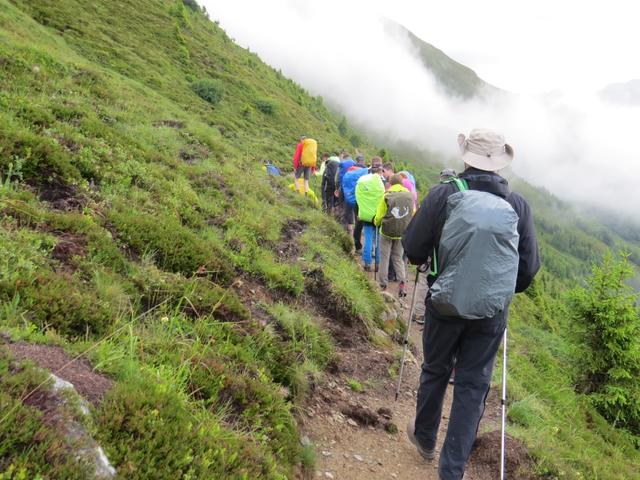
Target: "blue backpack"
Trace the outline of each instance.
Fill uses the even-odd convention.
[[[357,183],[360,178],[370,172],[367,168],[358,168],[353,170],[346,172],[342,180],[342,186],[343,196],[346,203],[351,207],[355,207],[356,203],[356,196],[355,192]]]

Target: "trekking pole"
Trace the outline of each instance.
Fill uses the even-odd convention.
[[[414,311],[415,307],[415,303],[417,288],[420,272],[420,267],[416,267],[416,276],[413,290],[412,295],[411,304],[403,346],[403,351],[401,360],[397,386],[395,396],[395,401],[397,401],[399,396],[404,368],[405,358],[408,345],[411,325]]]
[[[507,367],[507,330],[505,326],[505,330],[503,336],[503,357],[502,380],[502,394],[501,403],[502,407],[501,432],[501,449],[500,472],[500,479],[505,480],[506,454],[506,389]]]

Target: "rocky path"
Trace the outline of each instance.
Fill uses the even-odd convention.
[[[389,373],[398,367],[401,350],[397,344],[390,348],[367,345],[352,347],[338,347],[338,364],[333,378],[326,384],[319,387],[313,401],[301,415],[303,432],[307,435],[302,440],[314,443],[317,455],[315,478],[350,480],[414,479],[437,480],[437,459],[428,463],[420,457],[406,435],[406,424],[414,416],[421,355],[421,325],[412,324],[410,339],[412,353],[408,352],[402,389],[398,401],[394,401],[396,378]],[[465,480],[488,480],[498,478],[497,460],[493,466],[482,460],[499,458],[499,442],[498,450],[484,453],[476,449],[466,472]],[[500,407],[496,390],[491,390],[480,432],[499,429]],[[437,449],[438,453],[447,426],[452,390],[451,385],[447,393]],[[410,291],[402,312],[404,319],[408,318]],[[495,448],[495,445],[487,443],[488,448]],[[363,391],[357,391],[361,385]]]

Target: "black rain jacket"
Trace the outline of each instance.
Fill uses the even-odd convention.
[[[507,201],[513,208],[519,218],[517,229],[520,237],[518,246],[519,262],[515,293],[522,292],[529,286],[540,267],[539,254],[532,212],[525,199],[518,194],[509,190],[508,182],[496,173],[484,171],[468,167],[459,177],[466,180],[470,189],[488,192],[499,196]],[[454,183],[442,183],[433,187],[427,196],[422,202],[420,207],[403,236],[402,243],[411,264],[420,265],[426,263],[434,250],[438,251],[439,243],[446,218],[446,205],[448,196],[459,191]],[[429,285],[433,284],[436,278],[429,276]]]

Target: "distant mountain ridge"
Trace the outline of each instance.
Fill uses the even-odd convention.
[[[422,63],[436,78],[441,88],[449,95],[468,99],[476,97],[485,97],[491,94],[504,93],[504,91],[486,82],[477,75],[475,71],[451,58],[438,48],[420,38],[402,25],[392,20],[385,19],[385,27],[388,33],[395,36],[406,35],[410,43],[415,49],[418,56]]]

